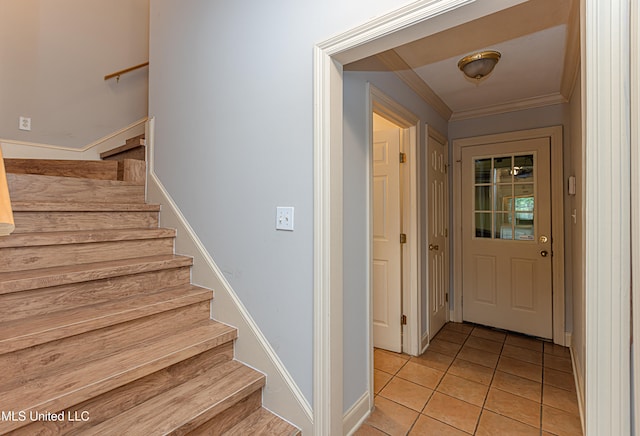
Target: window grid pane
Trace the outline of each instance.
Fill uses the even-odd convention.
[[[526,241],[535,239],[534,232],[535,210],[535,187],[533,183],[535,174],[535,155],[527,154],[476,159],[474,167],[474,213],[475,237],[479,238]]]

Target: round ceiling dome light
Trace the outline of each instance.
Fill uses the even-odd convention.
[[[479,80],[491,73],[501,57],[501,53],[494,50],[486,50],[463,57],[458,63],[459,68],[468,78]]]

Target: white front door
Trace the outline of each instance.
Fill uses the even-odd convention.
[[[462,210],[463,320],[550,339],[553,335],[552,312],[552,279],[550,165],[550,138],[538,138],[496,144],[465,147],[462,152]]]
[[[397,352],[402,351],[401,309],[402,284],[401,279],[401,252],[400,235],[401,231],[400,178],[399,158],[400,148],[400,128],[392,128],[374,132],[373,149],[373,260],[372,265],[373,287],[373,342],[375,347]]]
[[[427,182],[428,187],[427,191],[428,201],[427,221],[428,225],[427,239],[428,247],[428,288],[429,338],[432,339],[447,321],[448,305],[448,285],[449,281],[448,270],[448,178],[447,171],[448,153],[446,139],[431,129],[427,130],[427,153],[428,157]]]

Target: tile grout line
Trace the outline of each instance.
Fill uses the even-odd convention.
[[[491,379],[488,386],[487,393],[485,396],[481,409],[480,415],[476,424],[473,435],[477,434],[479,423],[484,411],[489,409],[485,409],[486,402],[492,386],[493,381],[495,377],[500,360],[503,351],[507,336],[505,334],[505,338],[502,343],[498,359],[492,373]]]
[[[494,339],[490,339],[480,335],[472,335],[473,331],[479,326],[472,325],[472,328],[467,333],[463,333],[458,330],[446,330],[465,338],[461,343],[438,337],[442,330],[434,337],[444,342],[460,346],[453,355],[434,351],[432,352],[448,356],[451,360],[442,371],[427,365],[431,369],[442,372],[442,376],[432,390],[421,410],[417,411],[394,400],[383,396],[383,398],[396,404],[417,412],[417,416],[412,422],[405,434],[408,434],[415,428],[418,421],[422,415],[458,430],[466,432],[455,426],[439,419],[425,414],[425,410],[433,398],[436,392],[442,395],[453,398],[478,407],[476,404],[468,402],[439,391],[438,390],[447,375],[456,376],[450,372],[453,365],[458,359],[481,366],[485,366],[475,362],[460,358],[459,356],[465,346],[474,350],[487,351],[481,348],[477,348],[467,344],[472,337],[501,344],[499,353],[490,353],[497,354],[498,359],[491,372],[491,376],[487,388],[487,393],[484,397],[477,420],[472,434],[476,434],[478,430],[481,417],[486,409],[487,400],[497,373],[498,366],[502,357],[507,357],[504,354],[509,336],[509,332],[499,332],[505,334],[504,338],[501,342]],[[535,338],[542,346],[541,366],[542,374],[540,385],[541,387],[539,403],[540,407],[539,410],[540,416],[538,433],[542,436],[543,430],[543,401],[545,388],[544,383],[545,379],[544,375],[545,363],[545,342]],[[412,361],[414,356],[407,355],[408,359],[403,359],[402,365],[392,374],[386,373],[386,371],[378,370],[391,376],[387,382],[380,388],[379,393],[374,396],[378,397],[387,386],[395,379],[404,379],[398,375],[407,364]],[[536,350],[519,344],[508,344],[518,349],[535,351]],[[528,363],[533,363],[528,360],[515,357],[511,357],[512,359]],[[374,426],[374,428],[384,434],[389,435],[387,432]],[[409,380],[406,380],[419,386],[427,387]],[[515,419],[499,413],[498,415],[511,419]],[[515,377],[522,378],[518,375],[507,372]],[[461,339],[453,337],[448,339]],[[516,421],[523,423],[524,422],[516,419]],[[503,390],[496,387],[497,390]],[[558,388],[564,390],[568,389]],[[509,391],[502,391],[509,393]]]

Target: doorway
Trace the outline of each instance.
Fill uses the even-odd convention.
[[[401,145],[403,130],[397,125],[387,120],[374,112],[372,115],[373,125],[372,158],[372,203],[371,214],[373,223],[372,230],[372,239],[373,253],[371,266],[373,311],[372,316],[374,347],[398,353],[402,352],[402,294],[403,286],[402,273],[403,265],[401,236],[403,231],[402,220],[403,215],[401,174],[402,170]]]
[[[372,354],[373,346],[417,356],[421,351],[421,336],[420,259],[419,243],[420,239],[419,212],[420,208],[418,182],[419,178],[418,117],[375,87],[369,84],[371,124],[371,146],[369,192],[369,208],[371,252],[370,257],[370,302],[371,308],[370,331],[371,343],[369,348]],[[391,212],[390,203],[383,207],[386,195],[382,195],[382,178],[376,179],[376,167],[387,159],[397,173],[397,189],[399,193],[394,207],[398,212]],[[383,243],[388,245],[387,250],[393,251],[394,267],[400,272],[392,276],[387,273],[389,264],[375,251],[382,249]],[[376,135],[381,136],[395,135],[399,146],[391,151],[382,145],[386,140],[376,143]],[[376,337],[386,335],[396,343],[392,346],[377,342]],[[386,283],[393,283],[398,291],[389,294]],[[397,220],[390,220],[383,217],[383,213],[396,216]],[[394,221],[394,226],[382,229]]]
[[[454,141],[455,167],[454,213],[455,223],[454,290],[455,294],[454,319],[459,322],[468,321],[554,340],[556,344],[565,345],[564,320],[564,233],[562,159],[562,127],[553,127],[463,139]]]
[[[427,214],[426,218],[427,230],[427,265],[428,327],[428,337],[423,338],[422,351],[427,347],[428,343],[441,329],[449,319],[449,199],[448,166],[449,158],[448,143],[447,138],[432,127],[427,126],[426,137],[427,160],[426,165],[427,190],[426,194]]]
[[[527,140],[467,147],[462,152],[462,188],[463,302],[463,320],[548,339],[552,338],[551,224],[549,138],[536,138]]]

